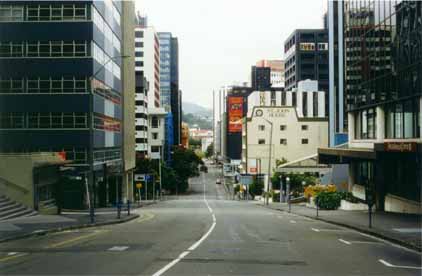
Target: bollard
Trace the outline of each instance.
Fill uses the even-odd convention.
[[[130,200],[127,200],[127,215],[130,216]]]
[[[320,216],[319,215],[318,211],[319,211],[318,201],[318,197],[315,198],[316,210],[316,217]]]

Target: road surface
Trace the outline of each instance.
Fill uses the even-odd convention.
[[[123,224],[58,233],[0,244],[0,275],[199,275],[421,275],[421,256],[416,253],[364,235],[354,231],[310,219],[268,209],[251,202],[231,200],[223,185],[216,185],[215,181],[220,171],[210,166],[209,172],[191,180],[191,194],[175,197],[137,211],[142,215],[139,219]]]

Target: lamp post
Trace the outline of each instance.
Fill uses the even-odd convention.
[[[283,186],[282,180],[282,176],[280,173],[279,177],[280,181],[280,205],[283,201],[282,199],[283,197],[283,193],[282,195],[283,188],[282,190]]]
[[[288,176],[286,179],[286,190],[288,205],[289,209],[289,213],[291,212],[291,208],[290,195],[290,179]]]
[[[109,58],[89,79],[90,88],[89,103],[89,116],[90,120],[89,127],[89,145],[88,160],[89,164],[88,181],[88,203],[90,211],[90,219],[91,223],[95,223],[95,211],[93,203],[91,199],[92,197],[92,192],[89,192],[89,187],[93,188],[94,184],[94,138],[93,140],[94,132],[94,121],[93,112],[94,92],[93,81],[98,74],[104,69],[107,64],[116,59],[120,58],[124,59],[125,58],[132,57],[127,55],[120,55],[122,56],[117,56]]]

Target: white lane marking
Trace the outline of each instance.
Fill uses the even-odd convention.
[[[339,241],[348,245],[350,245],[352,244],[348,241],[342,239],[338,239]]]
[[[290,220],[290,223],[296,223],[296,221],[294,220]]]
[[[201,239],[199,240],[194,244],[190,247],[188,249],[189,251],[193,251],[194,250],[209,236],[214,229],[216,225],[216,221],[215,223],[214,221],[211,227],[205,235],[201,237]]]
[[[10,252],[6,255],[8,256],[12,256],[18,254],[18,252]]]
[[[311,230],[316,232],[320,232],[320,230],[315,228],[311,228]]]
[[[211,234],[214,229],[216,225],[216,218],[211,207],[209,205],[207,199],[206,201],[205,188],[205,182],[203,179],[204,187],[204,201],[210,213],[211,215],[212,213],[213,222],[210,228],[207,233],[204,234],[201,238],[185,251],[182,253],[175,259],[162,268],[158,271],[151,275],[154,276],[159,276],[163,274],[172,267],[188,255],[200,245],[203,241],[207,239],[207,237]]]
[[[408,266],[392,265],[394,264],[389,263],[382,259],[379,259],[379,263],[380,262],[386,266],[389,267],[397,268],[414,269],[422,270],[422,267]]]
[[[392,230],[402,233],[422,233],[422,228],[393,228]]]
[[[39,230],[35,230],[31,233],[38,233],[46,231],[41,229]]]
[[[114,246],[110,248],[109,247],[108,251],[124,251],[128,249],[130,247],[128,246]]]

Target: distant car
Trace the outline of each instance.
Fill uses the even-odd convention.
[[[221,179],[219,177],[216,181],[216,184],[222,184]]]

